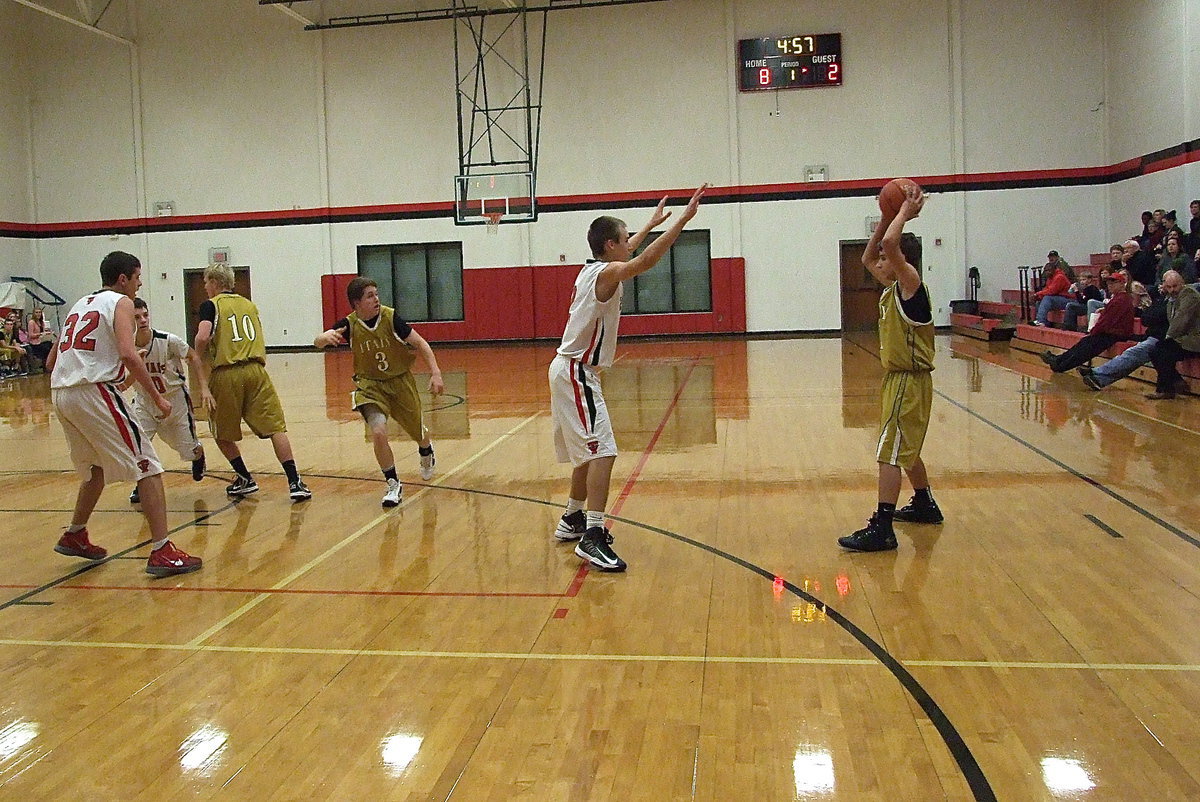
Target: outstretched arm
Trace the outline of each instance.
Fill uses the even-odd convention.
[[[664,210],[668,197],[665,196],[658,204],[653,214],[646,225],[629,239],[629,246],[631,251],[636,250],[648,234],[668,219],[672,213]]]
[[[900,247],[900,242],[906,223],[920,215],[926,196],[919,186],[909,184],[906,188],[906,198],[895,218],[892,220],[882,238],[882,258],[886,265],[886,269],[899,282],[902,298],[911,298],[922,284],[920,275],[914,266],[908,263]]]
[[[685,226],[697,213],[700,201],[710,184],[705,183],[695,191],[689,202],[675,223],[652,243],[641,253],[627,262],[611,262],[600,273],[596,282],[596,298],[603,303],[611,298],[622,281],[632,278],[651,269],[671,247]]]

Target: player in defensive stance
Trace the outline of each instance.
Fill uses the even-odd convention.
[[[623,221],[606,215],[593,220],[586,237],[594,257],[586,262],[576,278],[567,322],[560,346],[548,372],[557,461],[572,463],[571,486],[566,509],[553,535],[560,541],[578,540],[574,553],[601,571],[623,571],[628,566],[611,548],[612,537],[604,524],[611,474],[618,450],[600,384],[600,371],[613,364],[621,310],[622,282],[648,271],[665,255],[688,222],[694,217],[708,184],[697,189],[678,219],[639,255],[632,255],[650,232],[671,217],[664,209],[667,199],[661,200],[647,224],[631,238]]]
[[[931,301],[927,289],[913,263],[920,263],[922,245],[914,235],[903,231],[905,224],[919,215],[926,199],[920,187],[912,184],[905,189],[906,199],[892,221],[881,221],[867,244],[862,260],[864,265],[885,287],[879,302],[879,333],[882,365],[886,371],[881,392],[881,432],[877,447],[878,481],[878,508],[866,527],[839,539],[840,546],[857,551],[884,551],[898,548],[892,520],[922,523],[941,523],[944,518],[930,492],[928,476],[920,454],[929,423],[933,391],[934,330]],[[916,493],[909,504],[897,511],[902,469],[907,474]]]
[[[242,438],[241,423],[243,419],[259,439],[270,439],[275,454],[287,477],[292,502],[309,500],[313,494],[298,475],[279,397],[265,368],[266,353],[262,326],[256,304],[234,292],[235,274],[227,264],[211,264],[204,272],[204,288],[209,297],[200,307],[195,346],[197,353],[210,355],[213,366],[208,384],[216,405],[210,415],[210,424],[218,447],[234,469],[237,478],[225,489],[228,496],[241,497],[257,492],[259,487],[242,459],[238,442]]]
[[[347,285],[347,297],[354,311],[314,338],[314,347],[323,348],[349,343],[353,356],[355,389],[351,396],[352,408],[360,412],[369,430],[376,458],[387,483],[387,490],[382,500],[382,507],[395,507],[401,503],[402,487],[397,476],[394,455],[388,439],[387,416],[391,416],[418,445],[421,479],[427,481],[433,477],[435,461],[433,446],[422,416],[422,405],[411,368],[418,353],[430,369],[429,390],[434,397],[445,391],[442,375],[433,352],[426,340],[395,313],[394,309],[381,304],[375,280],[359,276]]]
[[[163,418],[171,416],[172,406],[155,385],[134,344],[134,297],[141,284],[139,259],[130,254],[118,251],[106,255],[99,267],[104,288],[79,300],[71,309],[65,321],[61,337],[49,354],[46,367],[50,371],[53,404],[67,437],[72,461],[82,477],[71,523],[54,548],[60,554],[94,560],[104,559],[108,551],[90,542],[86,525],[107,480],[136,480],[153,545],[145,570],[153,576],[166,576],[200,570],[203,561],[178,549],[168,540],[165,497],[161,475],[163,470],[151,443],[130,415],[118,387],[130,374]]]
[[[134,418],[146,438],[152,440],[157,434],[184,459],[191,462],[193,481],[200,482],[207,467],[204,450],[198,439],[195,420],[183,365],[186,360],[201,389],[201,402],[210,415],[215,403],[209,391],[202,361],[196,351],[177,335],[151,329],[148,305],[142,298],[135,298],[133,302],[136,325],[135,344],[144,361],[155,388],[171,402],[172,412],[167,418],[159,419],[152,400],[139,385],[132,406]],[[140,503],[139,493],[136,486],[129,498],[130,503]]]

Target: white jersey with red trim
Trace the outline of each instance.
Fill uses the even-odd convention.
[[[115,311],[118,302],[127,296],[110,289],[103,289],[78,300],[71,309],[64,323],[62,333],[56,346],[58,351],[51,378],[51,389],[56,389],[108,382],[119,383],[124,380],[126,372],[119,355],[114,329]]]
[[[173,333],[151,330],[151,340],[145,348],[146,352],[144,359],[148,371],[159,392],[166,396],[168,392],[185,385],[187,381],[183,366],[189,347],[186,341]],[[138,394],[153,408],[153,404],[141,384],[135,384]]]
[[[623,286],[619,284],[610,300],[601,303],[596,297],[596,282],[600,273],[609,263],[589,259],[576,278],[567,322],[558,354],[577,360],[592,367],[605,368],[612,365],[614,360],[621,309]]]

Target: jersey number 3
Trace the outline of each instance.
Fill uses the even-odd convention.
[[[96,339],[90,336],[98,326],[101,318],[98,311],[89,311],[82,315],[72,314],[66,320],[60,347],[61,353],[73,348],[84,351],[94,351],[97,344]],[[83,325],[75,330],[81,320]]]

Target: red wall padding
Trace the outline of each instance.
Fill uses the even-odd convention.
[[[561,336],[566,320],[574,281],[581,264],[463,270],[464,320],[451,322],[421,322],[418,328],[423,337],[432,342],[553,338]],[[728,332],[739,333],[746,330],[744,258],[711,259],[713,312],[622,316],[620,333],[624,335],[683,334]],[[344,274],[322,276],[323,315],[326,327],[350,312],[345,296],[345,288],[354,275]]]

